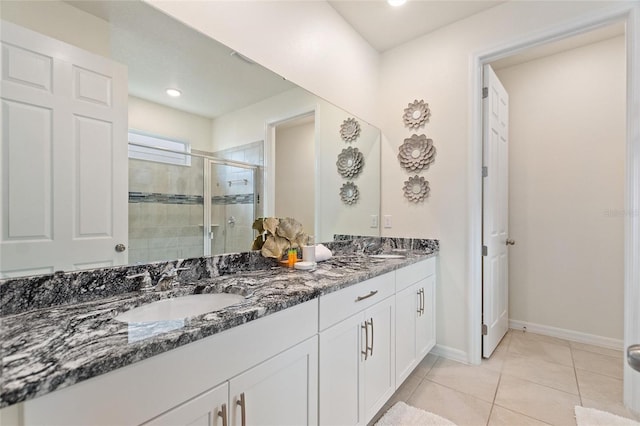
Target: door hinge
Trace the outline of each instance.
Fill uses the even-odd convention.
[[[488,97],[488,87],[483,87],[482,92],[482,99],[484,99]]]
[[[488,176],[488,168],[487,166],[483,166],[482,169],[482,176],[483,178]]]
[[[482,335],[484,336],[488,334],[488,328],[486,324],[482,324]]]
[[[488,250],[487,246],[483,245],[482,248],[482,256],[487,256],[488,254]]]

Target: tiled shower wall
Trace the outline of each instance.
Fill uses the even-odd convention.
[[[203,256],[203,159],[192,156],[190,166],[183,166],[129,159],[129,263],[144,262]]]

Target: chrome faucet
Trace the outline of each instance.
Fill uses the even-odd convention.
[[[173,267],[170,268],[161,275],[156,285],[156,291],[165,291],[169,290],[174,287],[175,284],[179,284],[178,279],[177,281],[178,276],[177,271],[189,270],[192,269],[187,267],[183,268],[177,268]]]
[[[152,281],[150,273],[148,271],[144,271],[144,272],[132,275],[126,276],[127,279],[136,280],[139,284],[136,290],[140,290],[144,288],[152,287]]]

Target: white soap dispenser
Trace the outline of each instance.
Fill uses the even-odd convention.
[[[315,263],[315,248],[313,236],[308,236],[306,245],[302,246],[302,259],[304,262],[308,262]]]

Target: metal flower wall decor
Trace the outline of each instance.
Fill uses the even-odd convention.
[[[411,129],[417,129],[421,127],[427,123],[431,114],[429,107],[429,105],[422,100],[418,101],[417,99],[408,104],[407,108],[404,109],[403,120],[405,125]]]
[[[405,198],[412,202],[416,203],[424,201],[429,195],[430,190],[429,186],[429,182],[420,176],[416,175],[417,176],[410,177],[404,183],[403,189]]]
[[[353,142],[359,137],[361,129],[358,121],[353,118],[345,119],[340,127],[340,134],[342,139],[346,142]]]
[[[342,185],[340,192],[340,196],[343,202],[348,205],[351,205],[356,203],[359,197],[359,190],[357,186],[353,182],[349,181]]]
[[[399,148],[398,159],[402,167],[412,172],[417,171],[426,170],[435,160],[436,150],[432,140],[428,138],[423,134],[419,135],[414,134],[409,138],[404,139],[404,143]]]
[[[347,179],[355,177],[360,173],[364,164],[364,155],[357,148],[347,147],[338,155],[338,159],[336,163],[339,173],[342,177]]]

